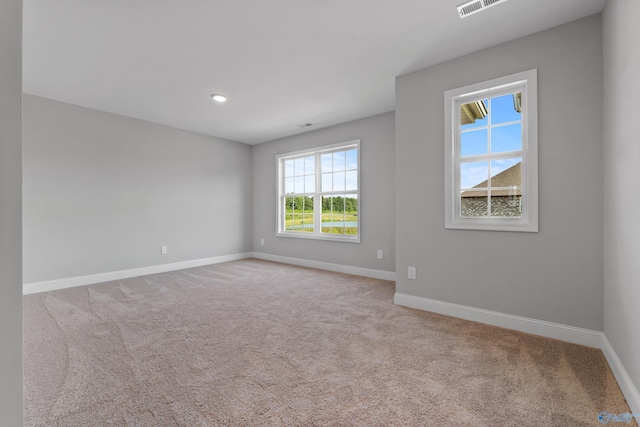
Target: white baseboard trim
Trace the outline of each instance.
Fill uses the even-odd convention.
[[[66,278],[47,281],[29,283],[23,285],[23,295],[31,294],[87,285],[171,271],[250,258],[254,258],[338,272],[386,280],[395,281],[395,273],[391,272],[308,260],[281,256],[257,252],[243,253],[207,258],[145,267]]]
[[[492,311],[483,309],[398,293],[396,293],[394,299],[395,304],[437,313],[468,320],[514,330],[573,343],[596,348],[601,347],[603,333],[601,332],[550,322]]]
[[[602,344],[601,348],[614,375],[624,395],[631,410],[640,425],[640,393],[637,388],[633,383],[622,363],[607,338],[605,334],[602,335]]]
[[[566,325],[513,315],[415,296],[400,293],[396,293],[394,297],[395,304],[408,307],[432,312],[523,332],[600,349],[603,353],[628,403],[632,412],[640,424],[640,394],[604,333],[599,331],[590,330]]]
[[[313,268],[361,276],[384,280],[394,281],[396,280],[396,276],[395,272],[357,267],[345,265],[337,264],[283,256],[257,252],[253,252],[252,255],[255,258],[264,260]]]
[[[179,262],[124,270],[67,278],[23,284],[23,295],[31,294],[87,285],[141,276],[178,270],[244,259],[251,258],[251,253],[241,253],[236,254]]]

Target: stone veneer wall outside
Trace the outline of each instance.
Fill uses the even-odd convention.
[[[521,196],[506,196],[504,197],[492,197],[491,208],[492,206],[492,216],[516,217],[521,215]],[[487,216],[487,197],[463,197],[461,201],[461,216],[466,217],[482,217]]]

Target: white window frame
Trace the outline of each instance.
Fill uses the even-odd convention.
[[[445,138],[445,229],[463,229],[506,231],[538,232],[538,137],[537,114],[537,69],[531,70],[447,91],[444,94]],[[512,93],[515,89],[522,92],[522,151],[487,155],[488,160],[510,157],[522,157],[522,215],[518,217],[461,217],[460,196],[460,105],[508,93]]]
[[[356,243],[360,243],[362,228],[361,201],[360,195],[361,183],[361,159],[360,140],[358,139],[339,143],[276,155],[277,181],[277,213],[276,236],[309,239],[324,240]],[[314,232],[298,232],[286,231],[284,222],[285,198],[284,162],[289,159],[304,156],[315,156],[315,193],[304,193],[314,197]],[[322,201],[322,197],[332,195],[356,195],[358,203],[358,233],[354,235],[345,235],[321,233]],[[357,190],[343,191],[322,191],[321,155],[354,148],[357,150]]]

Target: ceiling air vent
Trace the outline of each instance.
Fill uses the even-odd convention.
[[[464,18],[470,15],[484,10],[488,8],[507,1],[508,0],[473,0],[457,6],[457,7],[460,18]]]

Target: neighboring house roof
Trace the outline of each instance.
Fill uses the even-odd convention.
[[[519,113],[523,112],[522,111],[522,93],[520,92],[513,94],[514,109]]]
[[[487,108],[483,101],[477,101],[461,105],[461,125],[470,124],[475,123],[476,120],[482,120],[488,113]],[[521,113],[522,107],[522,92],[513,93],[513,98],[514,110]]]
[[[514,187],[513,189],[505,190],[492,190],[492,196],[521,196],[521,186],[522,178],[521,161],[511,167],[496,175],[491,178],[491,184],[492,188],[503,187]],[[488,186],[488,180],[486,180],[472,188],[485,189],[484,191],[474,191],[470,190],[462,193],[460,197],[487,197],[486,189]]]
[[[470,103],[461,105],[461,125],[475,123],[475,121],[479,119],[483,119],[489,113],[483,101],[477,101]]]

